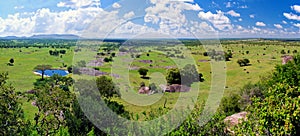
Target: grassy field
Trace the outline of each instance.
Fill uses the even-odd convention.
[[[233,53],[233,57],[231,61],[227,61],[225,69],[227,73],[225,93],[224,95],[237,92],[245,84],[249,82],[256,83],[260,77],[266,75],[271,72],[276,64],[281,64],[281,50],[285,50],[286,53],[292,55],[294,50],[300,50],[300,46],[285,46],[285,42],[280,42],[273,45],[257,45],[250,42],[249,44],[245,43],[234,42],[223,45],[223,50],[226,51],[231,50]],[[147,97],[155,98],[153,102],[145,106],[139,106],[118,98],[114,98],[114,100],[122,103],[129,112],[140,114],[144,111],[149,111],[158,107],[162,107],[167,98],[167,102],[166,106],[171,109],[178,100],[184,102],[187,97],[179,97],[179,93],[169,93],[161,94],[159,93],[152,96],[140,95],[136,94],[136,93],[141,82],[145,82],[147,86],[152,82],[166,83],[163,76],[166,74],[166,67],[176,66],[176,63],[159,51],[155,51],[155,48],[147,47],[140,57],[135,59],[130,63],[130,67],[135,68],[131,70],[127,71],[129,78],[130,86],[132,86],[134,95],[131,97],[140,97],[146,101]],[[33,70],[36,65],[43,64],[48,64],[53,66],[53,68],[62,68],[62,62],[68,66],[72,65],[72,60],[74,55],[73,48],[67,50],[67,54],[62,56],[62,58],[55,56],[50,56],[49,53],[50,48],[24,48],[18,49],[0,49],[0,72],[8,72],[9,74],[10,81],[17,91],[24,92],[33,88],[33,83],[39,76],[33,74]],[[205,52],[204,48],[200,46],[196,47],[189,47],[191,52],[196,54],[191,55],[196,63],[199,72],[203,73],[205,81],[200,83],[199,82],[200,90],[198,93],[199,101],[207,99],[211,86],[211,81],[214,73],[211,73],[211,62],[210,57],[204,56],[201,53]],[[85,60],[88,63],[97,54],[86,54],[89,50],[83,51],[74,53],[76,54],[75,61]],[[33,119],[36,108],[31,105],[31,102],[27,102],[24,99],[24,106],[26,118]],[[141,77],[136,69],[142,67],[149,68],[148,76],[150,79],[141,78]],[[103,66],[99,67],[100,71],[111,72],[111,67],[117,62],[105,63]],[[243,67],[240,67],[237,63],[237,59],[248,58],[251,65]],[[14,66],[8,66],[7,64],[10,58],[14,58],[15,61]],[[147,63],[141,62],[143,60],[152,60],[151,66]],[[193,91],[186,93],[191,95],[195,95]],[[123,80],[122,79],[116,79],[116,81]],[[171,49],[176,47],[168,47]],[[150,48],[152,51],[148,52]]]
[[[53,68],[61,68],[63,63],[69,66],[72,64],[73,53],[73,49],[67,50],[66,54],[62,56],[62,58],[49,55],[49,50],[53,50],[55,49],[41,48],[42,49],[36,48],[32,48],[10,49],[2,49],[4,48],[0,49],[0,72],[8,72],[9,74],[9,80],[11,84],[15,87],[16,91],[23,92],[33,89],[33,82],[34,82],[41,76],[38,76],[33,73],[34,71],[34,67],[40,64],[48,64],[53,66]],[[25,110],[25,117],[33,120],[34,114],[37,110],[37,108],[31,105],[31,102],[27,102],[27,100],[23,99],[23,107]],[[10,58],[14,58],[15,62],[14,61],[14,66],[8,66],[7,63],[8,63]]]

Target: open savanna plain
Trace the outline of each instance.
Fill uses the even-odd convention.
[[[210,92],[212,79],[215,73],[211,70],[212,63],[221,63],[203,54],[210,51],[205,49],[202,45],[198,44],[186,46],[187,51],[175,46],[158,46],[136,47],[135,50],[139,50],[138,53],[133,53],[134,57],[130,57],[130,53],[124,56],[117,48],[112,49],[110,53],[117,53],[112,62],[105,62],[100,66],[86,66],[97,69],[102,72],[117,74],[117,77],[112,77],[117,82],[122,82],[122,80],[127,80],[130,89],[121,88],[121,91],[125,98],[131,99],[130,95],[125,94],[129,92],[133,98],[141,97],[140,101],[146,100],[151,97],[153,101],[148,104],[139,105],[128,102],[121,97],[112,99],[124,105],[126,110],[139,116],[139,119],[143,119],[143,112],[148,112],[166,106],[167,109],[172,109],[178,100],[180,106],[185,106],[184,101],[188,101],[189,95],[198,95],[198,100],[192,100],[201,103],[206,101]],[[221,44],[223,52],[232,52],[232,57],[230,61],[226,61],[226,65],[221,65],[226,72],[226,82],[224,87],[219,90],[222,95],[224,90],[224,96],[232,93],[236,93],[246,84],[250,82],[255,83],[259,81],[261,76],[266,76],[273,70],[275,65],[282,63],[282,56],[287,55],[292,55],[300,50],[300,43],[293,41],[267,40],[253,39],[255,40],[222,40]],[[101,46],[103,43],[99,43],[99,49],[93,51],[82,48],[82,50],[75,52],[78,48],[74,46],[68,49],[65,49],[67,53],[61,56],[53,56],[49,54],[49,50],[56,50],[53,48],[39,48],[35,47],[23,48],[0,48],[0,72],[9,72],[9,82],[16,88],[16,91],[23,92],[33,89],[33,83],[40,77],[34,74],[34,67],[41,64],[48,64],[57,69],[68,69],[62,65],[75,66],[81,59],[87,63],[96,59],[97,53],[101,52],[105,52]],[[165,78],[168,68],[172,68],[177,67],[179,61],[183,61],[189,54],[199,73],[203,74],[204,81],[193,84],[199,86],[199,90],[197,89],[185,93],[186,96],[180,97],[180,93],[157,93],[152,95],[138,94],[138,89],[143,81],[147,87],[150,83],[163,84],[167,84]],[[23,105],[26,117],[32,120],[37,109],[24,99]],[[116,63],[120,63],[124,58],[129,58],[128,69],[123,71],[119,71],[113,72],[118,68]],[[148,68],[147,78],[142,78],[138,71],[139,68]],[[240,59],[250,59],[249,65],[241,67],[237,62]],[[70,74],[74,79],[85,78],[89,78],[89,76],[84,75],[74,75]],[[15,59],[14,66],[6,65],[12,57]],[[99,55],[97,59],[111,56],[105,53],[104,55]],[[128,80],[123,77],[128,74]],[[177,53],[175,50],[182,51]]]

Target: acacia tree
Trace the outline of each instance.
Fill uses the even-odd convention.
[[[44,80],[44,75],[46,70],[50,69],[53,67],[50,65],[46,65],[42,64],[44,65],[38,65],[33,69],[36,70],[40,70],[42,75],[42,80]]]

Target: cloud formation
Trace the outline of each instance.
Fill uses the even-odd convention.
[[[120,4],[115,2],[116,3],[113,3],[112,7],[115,8],[121,8],[121,5]]]
[[[261,26],[262,27],[267,25],[263,22],[256,22],[256,26]]]
[[[240,17],[240,14],[234,11],[235,10],[231,10],[226,13],[234,17]]]
[[[300,13],[300,5],[294,5],[290,7],[292,8],[291,9],[297,12],[298,13]]]
[[[100,0],[62,0],[49,7],[37,9],[34,11],[18,13],[16,12],[26,10],[27,6],[15,6],[16,13],[12,13],[5,17],[0,17],[0,36],[16,35],[17,36],[30,36],[36,34],[75,34],[79,35],[103,37],[107,34],[117,37],[123,37],[133,36],[140,33],[162,33],[182,37],[189,36],[191,32],[197,34],[205,36],[209,33],[214,34],[218,33],[222,36],[235,36],[239,37],[243,35],[265,36],[269,35],[271,36],[275,34],[287,36],[300,34],[299,30],[300,22],[300,6],[296,5],[288,6],[291,12],[282,12],[283,16],[280,23],[276,23],[265,20],[256,21],[256,16],[263,17],[256,12],[252,12],[249,16],[255,24],[247,19],[250,19],[241,15],[248,14],[241,9],[242,5],[247,6],[234,1],[223,3],[223,7],[227,6],[231,10],[223,9],[227,12],[220,10],[215,11],[195,2],[194,0],[153,0],[143,1],[143,8],[137,5],[130,5],[121,2],[111,3],[110,9],[105,9],[101,8]],[[127,21],[136,16],[145,16],[137,21]],[[136,0],[136,2],[141,2],[141,0]]]
[[[274,24],[274,28],[275,27],[279,29],[282,29],[283,28],[282,25],[278,24]]]
[[[227,16],[226,17],[222,11],[217,11],[216,15],[211,12],[210,11],[206,12],[201,11],[200,13],[199,11],[198,17],[201,19],[206,20],[212,23],[214,27],[220,30],[232,29],[231,23],[229,18]]]
[[[57,7],[59,7],[71,8],[75,9],[82,8],[86,7],[93,6],[99,7],[101,4],[100,5],[100,0],[64,0],[66,1],[62,1],[57,4]]]

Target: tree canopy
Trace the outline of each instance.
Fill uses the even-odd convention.
[[[7,83],[8,78],[8,74],[6,73],[0,73],[0,123],[1,121],[0,130],[0,135],[14,135],[18,134],[23,135],[28,135],[28,128],[27,128],[29,124],[26,122],[24,118],[24,114],[20,100],[20,96],[11,85]]]
[[[139,68],[138,72],[140,72],[138,73],[144,77],[146,76],[149,70],[145,68]]]
[[[44,65],[36,65],[38,66],[34,67],[34,70],[40,70],[42,73],[41,72],[42,76],[42,81],[44,79],[44,75],[46,70],[50,69],[53,67],[50,65],[46,65],[42,64]]]

